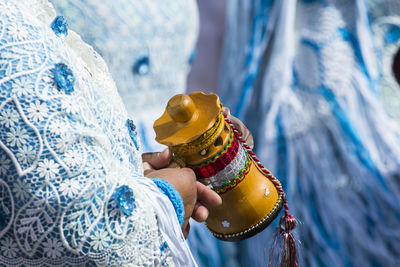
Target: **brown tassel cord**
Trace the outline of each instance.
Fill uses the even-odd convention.
[[[280,237],[280,250],[279,254],[280,258],[280,267],[294,267],[299,266],[297,249],[296,240],[291,232],[295,228],[297,224],[296,220],[293,216],[289,214],[289,210],[286,195],[280,183],[267,168],[265,168],[252,150],[246,143],[241,134],[229,119],[224,115],[225,121],[229,124],[233,131],[236,137],[241,143],[243,147],[266,176],[274,185],[282,196],[284,205],[284,215],[280,218],[279,225],[279,235],[273,243],[271,249],[270,257],[269,262],[269,266],[273,265],[272,264],[272,258],[274,253],[275,248],[278,244],[278,240]]]

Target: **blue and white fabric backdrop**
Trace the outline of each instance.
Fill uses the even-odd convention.
[[[94,48],[104,58],[117,85],[118,91],[122,98],[130,116],[134,117],[142,143],[144,152],[161,150],[165,147],[155,142],[155,134],[152,126],[155,120],[161,116],[168,101],[173,95],[186,92],[186,77],[190,69],[191,58],[199,30],[197,6],[195,0],[185,1],[181,0],[175,1],[162,0],[142,1],[119,0],[115,1],[65,0],[51,0],[59,14],[63,15],[68,20],[70,27],[82,36],[83,40],[91,44]]]
[[[380,78],[378,82],[379,84],[379,96],[387,113],[398,123],[400,123],[400,90],[399,81],[396,80],[393,67],[395,63],[394,60],[396,55],[399,51],[400,45],[400,2],[395,0],[367,0],[367,4],[368,12],[373,33],[375,47],[378,58]],[[396,71],[400,74],[400,68]]]
[[[228,26],[221,72],[221,87],[220,93],[223,103],[250,128],[255,138],[255,151],[262,161],[284,184],[293,214],[299,219],[298,236],[301,241],[302,260],[305,266],[344,266],[349,265],[364,266],[375,265],[394,266],[399,264],[400,237],[398,231],[400,225],[399,186],[398,175],[400,171],[400,147],[395,145],[400,141],[399,128],[387,115],[380,101],[381,71],[378,67],[381,59],[374,45],[374,36],[369,19],[365,1],[357,0],[347,1],[311,0],[307,1],[285,0],[281,1],[255,0],[239,1],[231,0],[228,12]],[[272,232],[271,228],[240,244],[242,263],[251,266],[264,266]]]

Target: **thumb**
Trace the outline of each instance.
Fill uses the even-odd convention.
[[[142,159],[143,163],[146,162],[156,169],[159,169],[167,167],[170,162],[172,158],[172,152],[168,147],[161,152],[153,153],[146,153],[142,154]]]

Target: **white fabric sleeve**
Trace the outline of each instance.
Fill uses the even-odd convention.
[[[105,64],[99,55],[70,30],[65,40],[51,29],[55,15],[51,5],[45,0],[26,1],[18,0],[0,2],[0,209],[0,265],[49,265],[81,264],[145,266],[191,266],[196,265],[184,239],[172,204],[150,179],[143,177],[140,149],[134,127],[128,117]],[[129,195],[121,194],[121,189],[126,189]]]

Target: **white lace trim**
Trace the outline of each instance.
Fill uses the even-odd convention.
[[[142,176],[140,153],[135,147],[126,127],[127,115],[103,60],[72,31],[64,42],[51,31],[49,23],[53,20],[54,11],[47,1],[21,1],[6,0],[0,3],[0,52],[2,56],[0,64],[0,195],[1,201],[0,210],[5,216],[5,226],[0,229],[0,263],[8,265],[77,265],[88,263],[103,265],[126,264],[136,266],[171,265],[195,265],[181,233],[176,216],[169,216],[173,206],[164,195],[159,192],[154,184]],[[133,191],[136,207],[130,217],[121,214],[112,199],[116,188],[128,184]],[[67,94],[54,83],[53,71],[55,63],[65,63],[72,71],[76,79],[73,93]]]

